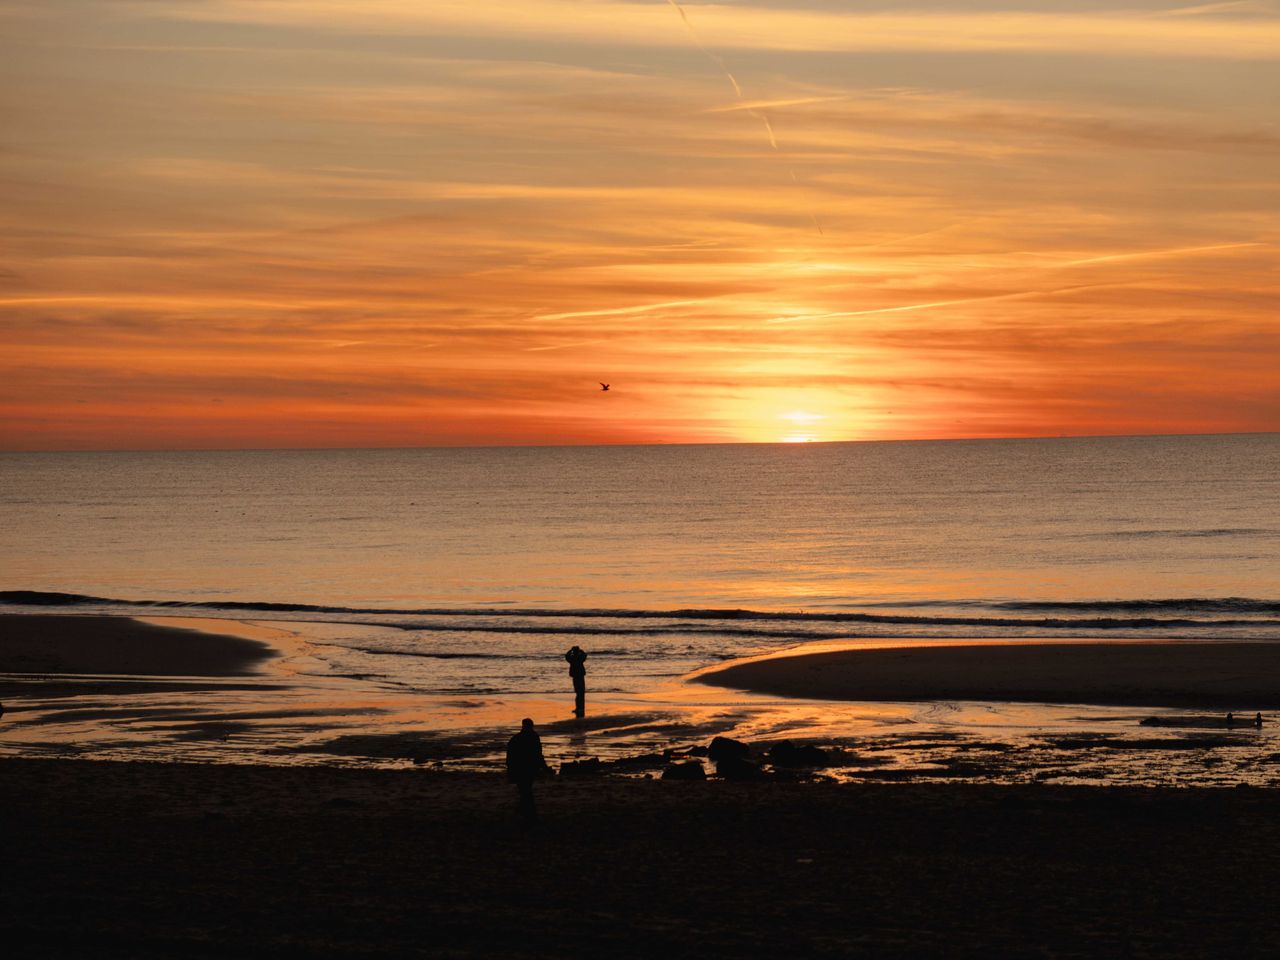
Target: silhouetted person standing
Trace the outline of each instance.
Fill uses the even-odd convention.
[[[585,662],[588,654],[575,644],[564,656],[569,665],[569,674],[572,679],[575,695],[575,715],[582,718],[585,713]]]
[[[509,739],[506,759],[508,780],[518,786],[518,816],[527,823],[535,822],[537,817],[533,791],[533,781],[548,769],[542,751],[541,741],[530,718],[524,718],[520,732]]]

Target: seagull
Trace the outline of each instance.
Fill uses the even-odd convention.
[[[599,382],[603,392],[604,391],[610,391],[610,384]]]

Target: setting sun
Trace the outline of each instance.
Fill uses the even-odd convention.
[[[792,430],[802,429],[807,432],[795,433],[788,433],[780,439],[785,443],[804,443],[816,441],[819,437],[817,433],[813,431],[814,426],[827,418],[825,416],[805,411],[794,411],[782,415],[781,419],[790,422]]]

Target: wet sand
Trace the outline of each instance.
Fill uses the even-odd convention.
[[[617,956],[621,957],[994,956],[1269,956],[1280,939],[1280,828],[1274,791],[1109,789],[1036,786],[757,784],[600,780],[543,782],[537,788],[543,823],[530,833],[513,823],[514,790],[497,776],[347,769],[249,767],[0,759],[0,821],[6,825],[6,896],[0,900],[0,931],[26,955],[120,957]]]
[[[246,638],[152,624],[124,617],[90,616],[0,615],[0,673],[106,674],[113,675],[229,677],[252,674],[255,666],[276,654],[270,645]]]
[[[787,697],[868,701],[985,701],[1209,708],[1251,712],[1280,708],[1280,644],[1238,642],[1081,642],[1073,643],[977,644],[823,652],[746,661],[703,672],[693,679],[701,683]]]

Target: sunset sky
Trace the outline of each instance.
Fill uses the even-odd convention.
[[[1248,0],[1195,6],[1115,0],[741,0],[711,4],[649,0],[0,0],[0,449],[103,449],[764,441],[1280,430],[1280,229],[1280,4]]]

